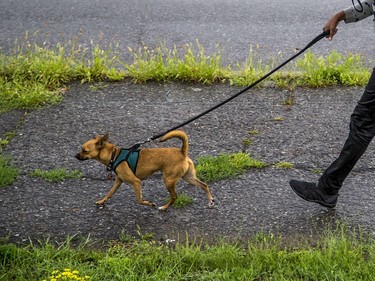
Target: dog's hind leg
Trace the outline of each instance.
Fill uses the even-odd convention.
[[[199,187],[205,192],[209,202],[209,206],[210,208],[214,207],[214,200],[212,196],[209,188],[208,185],[197,178],[196,173],[193,162],[189,159],[189,166],[188,170],[183,177],[184,180],[189,183],[197,187]]]
[[[177,181],[174,179],[169,179],[165,177],[164,180],[165,185],[170,195],[168,202],[163,206],[159,207],[159,210],[164,211],[165,211],[174,203],[177,198],[177,194],[175,190],[175,185],[176,187]]]

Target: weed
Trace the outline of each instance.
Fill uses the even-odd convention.
[[[251,146],[251,145],[253,142],[253,140],[249,138],[245,138],[242,142],[243,145],[247,147]]]
[[[241,152],[239,153],[232,153],[222,154],[216,157],[212,156],[202,156],[197,159],[197,168],[196,166],[198,177],[204,181],[209,182],[221,180],[227,178],[231,178],[239,175],[243,173],[248,169],[253,168],[262,168],[268,165],[258,160],[253,159],[250,155]]]
[[[229,77],[230,83],[234,85],[241,86],[247,86],[253,83],[259,79],[267,73],[270,69],[270,65],[263,65],[262,61],[258,60],[255,55],[252,47],[251,47],[246,61],[242,64],[236,63],[237,70],[233,71],[231,68],[231,73]],[[258,84],[259,88],[262,84]]]
[[[183,193],[179,194],[178,194],[177,198],[173,205],[174,208],[183,208],[187,206],[187,205],[191,205],[193,203],[193,199],[189,196]]]
[[[280,122],[284,120],[284,117],[280,116],[275,116],[273,119],[273,121],[278,122]]]
[[[134,242],[136,238],[132,236],[127,233],[126,232],[125,230],[121,230],[120,234],[119,235],[119,240],[121,243],[128,244]]]
[[[277,163],[273,165],[275,167],[281,169],[292,169],[294,166],[294,164],[289,162],[282,162],[284,161]]]
[[[19,174],[19,170],[11,165],[11,161],[9,157],[4,156],[0,154],[0,188],[11,184],[15,181]]]
[[[249,133],[247,134],[252,135],[258,135],[259,133],[259,131],[257,129],[253,129],[247,132]]]
[[[317,169],[314,169],[313,168],[312,173],[317,174],[318,174],[318,175],[323,173],[323,170],[319,168],[315,168]]]
[[[63,181],[67,179],[77,179],[82,177],[83,175],[82,173],[76,170],[69,172],[66,169],[62,168],[56,168],[48,171],[37,169],[30,173],[29,176],[34,177],[38,177],[50,182],[59,182]]]
[[[139,225],[137,225],[137,234],[140,240],[145,241],[152,241],[154,237],[154,234],[152,233],[142,233],[141,229]]]
[[[205,84],[209,84],[221,80],[225,75],[221,63],[221,54],[218,52],[210,56],[205,54],[205,49],[197,40],[195,45],[187,43],[184,47],[184,52],[180,53],[176,47],[169,49],[162,45],[153,50],[149,49],[146,45],[136,50],[128,48],[133,58],[133,62],[130,64],[122,63],[128,72],[128,75],[132,78],[134,82],[145,82],[149,80],[164,81],[176,80],[196,82]]]
[[[0,52],[0,112],[8,111],[13,109],[30,108],[34,108],[50,104],[54,104],[62,100],[62,94],[65,90],[63,85],[75,80],[80,80],[84,82],[100,81],[104,79],[115,81],[125,78],[123,71],[115,69],[117,58],[116,51],[110,46],[106,51],[97,46],[93,46],[91,56],[87,54],[87,50],[71,41],[64,45],[58,43],[51,49],[48,44],[42,46],[35,44],[29,42],[29,36],[26,32],[23,45],[15,47],[12,54],[6,55]]]
[[[162,45],[154,49],[144,46],[138,50],[128,49],[133,59],[132,63],[126,63],[120,59],[119,53],[123,52],[118,45],[104,47],[91,43],[91,54],[73,39],[64,44],[57,44],[52,47],[47,43],[41,46],[31,42],[27,32],[22,44],[16,46],[11,54],[4,55],[0,50],[0,113],[15,109],[35,108],[60,102],[63,94],[66,90],[65,85],[72,81],[93,82],[106,80],[111,81],[117,81],[130,77],[134,82],[159,81],[171,81],[175,80],[211,84],[215,82],[229,80],[232,85],[243,86],[251,84],[267,73],[279,61],[271,58],[268,63],[262,62],[251,47],[247,60],[242,64],[237,63],[235,68],[223,66],[220,49],[210,55],[206,53],[204,48],[197,40],[195,44],[186,44],[182,50],[176,48],[169,49]],[[364,66],[363,59],[358,55],[349,54],[345,57],[334,51],[325,58],[315,56],[312,52],[307,52],[304,57],[289,65],[287,71],[275,73],[270,79],[276,86],[290,89],[298,86],[321,87],[335,85],[355,86],[360,85],[365,85],[370,75],[370,69]]]
[[[94,92],[96,92],[109,86],[107,85],[109,84],[105,84],[101,82],[98,83],[94,85],[90,85],[90,90]]]
[[[242,142],[242,152],[243,152],[247,151],[252,144],[253,142],[253,140],[249,138],[245,138]]]
[[[296,67],[300,70],[302,70],[302,74],[298,81],[299,85],[304,85],[312,87],[317,87],[337,85],[354,86],[364,85],[369,80],[370,73],[364,65],[363,60],[359,54],[355,55],[349,54],[345,57],[336,51],[334,51],[325,58],[321,56],[317,57],[311,52],[306,53],[303,58],[298,60],[296,63]]]
[[[6,133],[4,138],[0,138],[0,155],[2,152],[2,147],[9,144],[12,139],[15,135],[15,132],[8,132]]]
[[[293,106],[295,103],[295,96],[294,98],[293,94],[290,93],[284,100],[283,103],[283,105],[288,106]]]

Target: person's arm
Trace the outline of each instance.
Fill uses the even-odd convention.
[[[373,15],[373,5],[374,1],[372,0],[362,0],[357,2],[357,4],[346,9],[344,9],[345,17],[345,22],[347,23],[356,22],[366,18],[372,15]]]
[[[346,24],[347,23],[356,22],[373,15],[374,11],[373,10],[373,6],[374,0],[364,0],[350,7],[339,12],[330,18],[326,24],[324,25],[323,30],[329,34],[325,37],[332,41],[333,36],[337,33],[337,27],[340,21],[344,20]]]

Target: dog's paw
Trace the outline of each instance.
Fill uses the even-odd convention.
[[[213,199],[209,201],[209,208],[214,208],[215,205],[214,200],[215,199]]]
[[[157,209],[162,212],[168,211],[167,210],[168,208],[164,206],[162,206]]]
[[[142,204],[146,206],[153,207],[153,208],[157,207],[157,204],[153,203],[155,202],[148,201],[144,201],[140,204]]]
[[[107,201],[106,200],[102,200],[104,199],[98,201],[94,204],[99,205],[105,205],[103,204]]]

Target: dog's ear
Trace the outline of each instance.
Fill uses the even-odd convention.
[[[97,141],[97,146],[99,149],[105,146],[109,138],[109,134],[107,132],[106,134],[99,138],[98,143]]]

